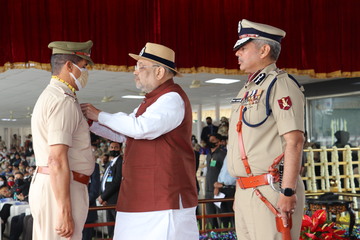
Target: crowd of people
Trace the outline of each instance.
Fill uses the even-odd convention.
[[[22,144],[16,134],[14,134],[10,145],[10,149],[7,148],[4,141],[0,139],[0,202],[4,203],[0,210],[1,226],[2,233],[4,232],[10,213],[10,208],[12,204],[8,203],[14,201],[21,202],[27,205],[30,183],[36,167],[35,162],[34,153],[32,148],[31,135],[27,135],[27,140]],[[11,226],[9,239],[14,240],[19,239],[19,236],[23,233],[24,225],[25,213],[11,217]]]
[[[29,184],[32,175],[35,169],[35,159],[34,154],[31,143],[27,142],[21,146],[18,144],[11,144],[9,151],[4,144],[0,144],[0,187],[6,186],[9,190],[10,196],[0,196],[1,198],[8,197],[12,197],[15,199],[20,199],[22,200],[26,198],[28,193],[29,188]],[[17,134],[14,134],[15,139]],[[28,136],[31,138],[31,135]]]

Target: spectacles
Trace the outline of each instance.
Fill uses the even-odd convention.
[[[159,65],[154,65],[148,66],[144,65],[146,66],[137,64],[134,66],[135,70],[136,71],[140,71],[146,68],[155,67],[159,67]]]

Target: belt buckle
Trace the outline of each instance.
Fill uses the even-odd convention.
[[[267,174],[267,180],[272,189],[276,192],[280,192],[280,190],[276,189],[274,185],[274,178],[271,174]]]

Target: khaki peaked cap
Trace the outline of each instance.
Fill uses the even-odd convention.
[[[90,65],[94,65],[94,63],[90,57],[91,53],[91,49],[94,43],[90,40],[86,42],[75,42],[61,41],[57,41],[51,42],[48,46],[48,48],[52,49],[52,54],[74,54],[88,61]]]

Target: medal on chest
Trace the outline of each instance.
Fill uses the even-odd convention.
[[[261,96],[263,92],[263,90],[261,89],[253,89],[255,90],[246,91],[243,98],[236,98],[232,99],[231,103],[240,103],[240,104],[245,106],[246,105],[250,105],[257,104],[260,100]]]

